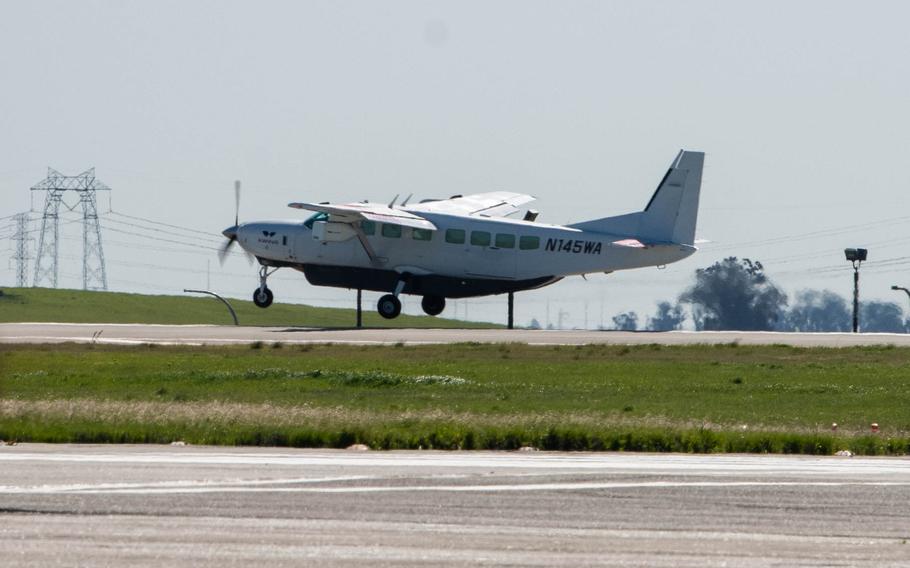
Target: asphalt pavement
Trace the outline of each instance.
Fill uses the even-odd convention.
[[[580,330],[432,329],[357,328],[331,329],[296,327],[257,327],[190,325],[23,323],[0,324],[0,343],[37,343],[92,342],[104,344],[141,344],[146,343],[203,345],[246,344],[260,341],[268,343],[279,342],[290,344],[315,343],[370,344],[437,344],[467,342],[499,343],[515,342],[539,345],[615,344],[620,345],[652,344],[677,345],[738,343],[744,345],[760,345],[783,344],[806,347],[844,347],[868,345],[910,346],[910,334],[861,333],[701,332],[676,331],[672,332],[631,332]]]
[[[515,452],[391,452],[153,446],[22,445],[0,447],[0,557],[4,566],[364,566],[870,566],[910,566],[910,460],[895,458]]]

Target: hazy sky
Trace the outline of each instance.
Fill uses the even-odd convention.
[[[113,211],[216,233],[233,222],[233,179],[244,180],[241,220],[303,217],[285,206],[290,201],[389,201],[396,193],[424,198],[497,189],[535,194],[542,221],[561,223],[640,210],[679,148],[707,151],[698,234],[712,242],[691,258],[669,267],[570,279],[549,288],[517,295],[518,322],[545,318],[548,299],[552,322],[563,309],[565,326],[582,325],[587,302],[589,327],[627,308],[649,315],[658,300],[675,298],[691,281],[694,270],[730,255],[762,260],[770,277],[790,294],[807,286],[851,294],[852,273],[841,252],[845,246],[868,246],[871,260],[863,268],[863,297],[906,302],[889,289],[891,284],[910,285],[906,163],[910,157],[910,7],[907,3],[571,2],[22,2],[0,1],[0,218],[30,209],[30,186],[44,178],[47,165],[72,175],[94,165],[98,177],[110,186]],[[212,289],[247,298],[257,284],[255,270],[236,257],[220,269],[214,251],[187,245],[218,246],[185,233],[146,231],[103,220],[110,289],[165,293],[205,284],[209,264]],[[278,300],[350,306],[351,292],[309,286],[301,275],[283,269],[270,282]],[[81,287],[79,223],[63,226],[61,286]],[[494,297],[466,302],[469,318],[504,319],[505,299]],[[15,282],[14,264],[0,261],[0,285]],[[110,231],[108,227],[181,242],[173,243]],[[419,297],[405,301],[406,312],[419,312]]]

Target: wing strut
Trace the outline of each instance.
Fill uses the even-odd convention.
[[[388,260],[377,256],[371,245],[370,245],[362,228],[360,223],[352,223],[352,226],[359,241],[370,260],[374,264],[382,264]]]

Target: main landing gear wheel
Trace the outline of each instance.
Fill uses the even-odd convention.
[[[253,301],[255,305],[261,308],[267,308],[272,304],[274,297],[272,291],[266,287],[264,288],[255,288],[253,295]]]
[[[381,297],[378,302],[377,307],[378,312],[383,318],[390,319],[396,318],[401,313],[401,303],[398,298],[391,294],[388,294]]]
[[[445,298],[440,296],[428,296],[423,297],[421,304],[423,311],[428,315],[433,316],[437,316],[444,310],[446,303]]]

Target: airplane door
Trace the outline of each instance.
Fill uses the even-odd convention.
[[[336,240],[331,234],[326,235],[324,228],[325,223],[315,223],[313,229],[304,231],[298,235],[295,250],[299,262],[304,260],[309,263],[334,265],[345,264],[350,264],[354,258],[355,248],[360,246],[356,238],[348,238],[344,240]]]
[[[468,262],[466,268],[466,274],[471,276],[515,279],[517,264],[517,256],[516,252],[517,244],[515,235],[507,233],[499,233],[483,231],[471,231],[467,248],[468,254]]]

